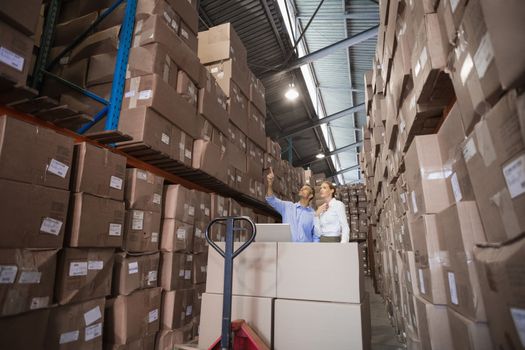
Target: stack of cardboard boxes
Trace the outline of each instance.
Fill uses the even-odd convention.
[[[401,337],[405,336],[409,348],[450,348],[459,349],[522,348],[520,313],[524,305],[514,296],[523,294],[512,271],[523,270],[525,221],[519,214],[524,211],[523,163],[525,144],[523,129],[524,97],[517,88],[524,86],[525,66],[522,59],[513,60],[517,47],[523,49],[522,41],[507,45],[495,44],[502,36],[511,38],[523,32],[523,25],[516,14],[525,12],[524,4],[509,3],[497,8],[490,1],[422,2],[389,0],[381,2],[381,27],[374,70],[366,75],[368,120],[364,132],[364,148],[360,158],[369,198],[369,211],[376,252],[376,277],[394,324]]]
[[[359,261],[359,250],[356,242],[343,245],[310,245],[268,242],[269,243],[253,243],[234,260],[233,275],[232,319],[244,319],[268,346],[278,349],[313,348],[337,348],[370,349],[370,321],[368,300],[363,289],[363,276]],[[199,348],[207,348],[220,336],[223,297],[224,259],[216,252],[210,249],[208,260],[208,271],[206,291],[203,295],[202,316],[199,340]],[[236,249],[242,243],[234,243]],[[328,269],[331,273],[325,274]]]

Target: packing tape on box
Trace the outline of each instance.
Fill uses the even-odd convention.
[[[128,107],[129,109],[133,109],[136,108],[137,104],[138,96],[138,90],[140,83],[141,78],[140,77],[130,78],[130,88],[128,92],[126,92],[125,97],[128,97],[130,100]]]
[[[136,22],[135,29],[135,35],[134,37],[132,46],[133,48],[138,47],[140,46],[141,36],[140,32],[141,33],[143,25],[143,20],[141,19]]]
[[[504,188],[491,197],[490,201],[496,205],[499,211],[505,232],[510,237],[514,236],[520,232],[520,226],[516,211],[515,211],[514,207],[510,193],[505,186]]]
[[[164,82],[169,83],[169,80],[171,68],[171,60],[169,56],[169,55],[166,54],[165,59],[163,70],[163,75],[162,73],[163,80]]]
[[[181,132],[181,140],[179,144],[179,157],[181,162],[184,162],[184,156],[185,146],[186,134],[183,132]]]

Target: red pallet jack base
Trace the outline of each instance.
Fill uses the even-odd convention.
[[[231,328],[234,333],[233,342],[233,350],[268,350],[270,349],[252,329],[248,325],[244,320],[236,320],[232,322]],[[221,350],[221,336],[215,342],[208,350]]]

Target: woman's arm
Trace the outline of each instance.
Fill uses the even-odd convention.
[[[347,219],[346,215],[345,206],[340,200],[336,203],[338,204],[336,209],[337,215],[342,231],[341,243],[345,243],[349,242],[349,236],[350,230]]]

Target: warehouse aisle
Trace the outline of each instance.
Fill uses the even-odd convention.
[[[385,309],[385,305],[380,295],[374,293],[372,282],[371,278],[365,278],[365,287],[370,296],[371,323],[372,329],[372,350],[386,350],[405,349],[404,345],[398,341],[393,328],[388,319],[387,313]]]

